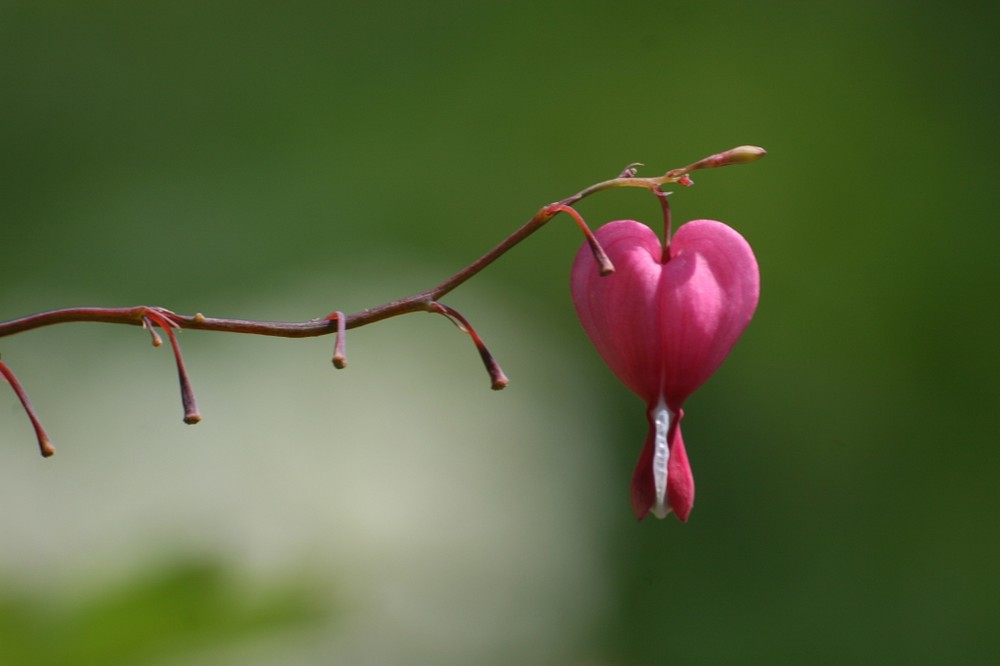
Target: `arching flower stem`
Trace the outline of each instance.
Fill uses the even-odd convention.
[[[153,328],[162,328],[170,341],[176,360],[186,423],[197,423],[200,417],[174,329],[190,329],[294,338],[337,334],[332,365],[338,368],[346,367],[346,330],[408,313],[430,311],[445,314],[461,325],[473,338],[490,374],[493,389],[504,388],[507,380],[477,334],[456,311],[439,303],[439,299],[467,281],[543,226],[560,212],[569,214],[581,228],[601,275],[608,275],[615,270],[605,250],[572,205],[597,192],[624,187],[644,188],[657,194],[664,211],[666,240],[670,238],[669,208],[663,186],[674,183],[689,187],[692,183],[688,174],[693,170],[750,162],[764,156],[764,150],[753,146],[741,146],[703,159],[655,178],[636,177],[638,163],[629,164],[616,178],[595,184],[557,202],[542,207],[533,217],[484,255],[433,288],[371,308],[349,314],[337,311],[328,316],[300,322],[279,322],[210,317],[201,314],[181,315],[159,307],[141,306],[118,308],[92,307],[70,307],[38,313],[0,323],[0,338],[50,325],[74,322],[93,322],[135,325],[148,328],[155,346],[161,346],[162,340]],[[4,376],[15,389],[36,429],[43,455],[51,455],[53,450],[24,394],[9,368],[3,366]]]

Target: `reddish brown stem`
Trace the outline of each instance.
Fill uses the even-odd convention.
[[[593,255],[599,266],[599,271],[602,276],[606,276],[614,273],[614,266],[608,257],[595,236],[577,211],[568,205],[558,204],[551,206],[553,210],[566,213],[573,217],[584,234]]]
[[[155,324],[152,322],[148,316],[144,316],[142,326],[147,329],[150,333],[152,338],[152,345],[155,347],[160,347],[162,344],[162,340],[156,332],[154,328]]]
[[[526,223],[481,257],[433,288],[382,305],[346,315],[338,311],[327,317],[300,322],[273,322],[207,317],[201,314],[179,315],[163,308],[144,306],[117,308],[87,307],[66,308],[39,313],[0,323],[0,337],[61,323],[84,322],[127,324],[147,327],[155,347],[163,343],[153,327],[161,327],[169,338],[177,364],[185,422],[197,423],[200,417],[174,329],[182,328],[294,338],[337,334],[332,364],[339,368],[346,366],[346,330],[412,312],[425,311],[437,312],[449,317],[472,337],[490,374],[493,389],[499,389],[507,384],[507,379],[474,330],[461,315],[438,300],[474,276],[547,223],[560,212],[570,214],[581,228],[603,275],[613,272],[614,268],[594,235],[572,205],[586,197],[605,190],[623,187],[635,187],[647,189],[657,194],[664,210],[666,244],[670,242],[669,207],[661,188],[669,183],[691,184],[688,172],[697,169],[749,162],[763,157],[763,149],[750,146],[742,146],[653,178],[637,178],[635,164],[630,165],[616,178],[592,185],[571,196],[542,208]],[[54,451],[24,391],[9,368],[0,361],[0,372],[17,393],[36,431],[43,457],[51,455]]]
[[[491,389],[500,390],[506,387],[509,381],[499,365],[487,348],[479,335],[469,323],[457,310],[441,303],[432,302],[430,309],[449,318],[459,329],[471,337],[480,355],[486,369],[491,379]]]
[[[183,409],[184,413],[183,419],[186,424],[195,424],[200,422],[201,418],[191,384],[186,369],[176,335],[173,329],[177,327],[173,322],[172,317],[167,312],[160,309],[152,309],[143,317],[144,321],[150,321],[162,328],[166,334],[170,342],[175,358],[178,374]],[[154,346],[158,339],[154,331]]]
[[[55,453],[55,449],[52,445],[25,391],[16,376],[6,363],[0,360],[0,374],[12,388],[20,401],[31,423],[36,434],[41,454],[44,457],[50,457]]]
[[[663,244],[662,263],[666,263],[669,258],[669,250],[672,234],[672,225],[670,205],[668,199],[670,193],[657,190],[654,193],[661,205],[663,216]]]
[[[276,322],[207,317],[199,313],[194,315],[181,315],[161,308],[141,306],[119,308],[85,307],[65,308],[43,312],[0,323],[0,338],[50,325],[73,322],[88,322],[144,325],[149,313],[158,311],[168,314],[171,322],[178,328],[250,334],[292,338],[321,336],[345,329],[355,328],[396,316],[430,309],[430,304],[460,286],[543,226],[560,212],[570,212],[583,230],[603,272],[613,268],[584,222],[566,202],[578,200],[587,195],[579,193],[558,203],[543,207],[530,220],[495,247],[468,266],[433,288],[382,305],[346,315],[343,320],[336,317],[324,317],[301,322]]]
[[[566,212],[573,217],[583,232],[604,275],[614,270],[610,261],[583,220],[569,205],[592,193],[606,189],[618,181],[607,181],[554,204],[541,208],[529,221],[484,255],[437,286],[414,295],[348,315],[338,311],[327,317],[300,322],[273,322],[207,317],[199,313],[192,315],[180,315],[160,307],[140,306],[120,308],[86,307],[66,308],[44,312],[0,323],[0,337],[60,323],[87,322],[126,324],[143,326],[149,330],[154,346],[161,346],[162,340],[155,330],[158,325],[167,334],[176,360],[185,423],[194,424],[201,419],[174,329],[183,328],[295,338],[337,333],[333,363],[338,369],[346,366],[346,330],[404,314],[420,311],[432,311],[446,314],[467,331],[477,346],[495,389],[502,389],[509,381],[475,331],[461,315],[447,306],[440,305],[437,300],[467,281],[536,231],[560,212]],[[5,373],[18,395],[36,431],[43,456],[51,456],[54,451],[23,390],[8,369]]]
[[[337,311],[327,317],[327,319],[334,319],[337,323],[337,330],[335,340],[334,353],[332,359],[332,364],[338,369],[344,369],[347,365],[346,350],[346,318],[343,312]]]

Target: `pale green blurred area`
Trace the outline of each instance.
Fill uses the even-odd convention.
[[[477,326],[513,382],[494,394],[471,344],[442,318],[414,315],[350,332],[346,371],[329,367],[332,338],[297,341],[184,331],[180,338],[206,420],[183,426],[171,357],[138,329],[78,323],[0,339],[0,352],[25,384],[59,451],[44,461],[12,392],[0,393],[0,664],[326,664],[994,663],[1000,654],[997,327],[1000,231],[996,208],[999,12],[981,3],[844,2],[254,3],[0,2],[0,319],[67,305],[159,305],[189,314],[297,320],[368,307],[424,289],[471,261],[545,205],[640,160],[653,175],[737,144],[762,144],[770,155],[758,164],[695,174],[696,186],[672,197],[675,219],[721,218],[749,238],[762,267],[762,300],[755,320],[723,368],[686,406],[685,436],[699,491],[690,522],[633,521],[627,484],[644,435],[643,406],[606,371],[576,323],[566,283],[580,234],[566,218],[553,223],[447,299]],[[657,222],[657,203],[637,190],[590,198],[578,207],[592,225],[626,216]]]

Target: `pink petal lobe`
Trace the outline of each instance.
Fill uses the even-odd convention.
[[[667,495],[669,504],[672,510],[683,523],[687,521],[694,502],[694,482],[683,441],[679,424],[671,443],[670,449],[671,455],[669,460],[668,469]]]
[[[659,240],[649,227],[634,221],[616,221],[603,226],[595,233],[617,271],[612,275],[601,276],[587,246],[577,254],[571,273],[571,292],[580,321],[599,354],[617,377],[631,390],[650,404],[659,393],[659,355],[655,342],[660,338],[658,318],[651,315],[659,309],[656,305],[662,269],[660,262],[662,247]]]
[[[653,434],[651,431],[647,438],[634,471],[631,484],[631,499],[632,507],[637,519],[641,521],[648,515],[656,500],[656,495],[652,467],[654,451],[652,442]]]
[[[675,235],[670,247],[669,260],[664,266],[659,290],[664,379],[663,389],[669,405],[675,409],[718,369],[751,320],[759,299],[759,273],[756,260],[749,245],[741,235],[722,223],[710,220],[696,220],[683,225]]]

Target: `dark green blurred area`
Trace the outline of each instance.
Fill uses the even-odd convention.
[[[442,279],[479,255],[545,205],[642,160],[651,175],[742,143],[765,146],[770,155],[758,164],[695,174],[696,186],[672,196],[675,219],[723,219],[749,238],[762,268],[762,301],[755,320],[723,369],[687,404],[685,430],[699,493],[690,523],[633,523],[623,511],[600,538],[612,585],[609,610],[572,657],[580,663],[994,663],[999,657],[998,415],[1000,408],[997,332],[1000,230],[993,199],[998,161],[998,10],[981,3],[842,2],[434,3],[39,2],[0,2],[0,169],[1,319],[59,306],[158,304],[178,310],[267,320],[275,313],[231,310],[281,275],[311,276],[313,309],[299,319],[376,305],[351,296],[370,274],[389,274],[399,282],[385,301],[429,287],[394,275],[393,257],[412,253],[439,267]],[[478,284],[502,294],[541,335],[578,348],[580,362],[593,364],[593,393],[604,393],[619,441],[586,443],[605,447],[643,440],[641,409],[600,365],[573,319],[566,282],[579,233],[566,221],[544,230],[457,292],[453,302],[471,318],[487,307]],[[42,632],[22,615],[38,612],[28,597],[1,597],[4,643],[36,634],[74,646],[79,625],[59,622]],[[614,218],[656,219],[657,203],[639,192],[609,192],[579,205],[592,227]],[[145,594],[163,573],[154,569],[122,603],[95,609],[100,616],[151,617],[170,613],[173,593]],[[204,629],[226,640],[257,625],[256,610],[206,597],[219,617]],[[307,598],[262,612],[279,627],[315,619]],[[202,571],[179,586],[210,597],[216,573]],[[617,477],[627,479],[639,444],[620,453]],[[21,651],[15,663],[75,663],[47,656]],[[347,267],[356,283],[329,283],[330,266]],[[501,348],[504,330],[489,332]]]

